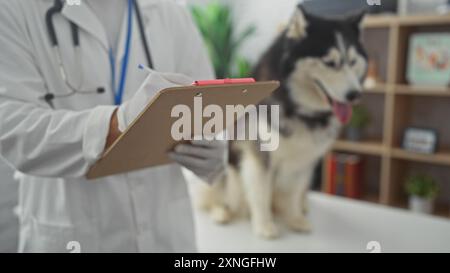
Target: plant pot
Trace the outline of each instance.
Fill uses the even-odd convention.
[[[351,141],[361,141],[362,139],[362,130],[358,128],[351,127],[347,127],[346,130],[346,138]]]
[[[427,199],[416,196],[410,196],[409,201],[409,207],[411,211],[418,213],[430,214],[433,213],[434,207],[434,199]]]

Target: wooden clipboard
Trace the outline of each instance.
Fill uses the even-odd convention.
[[[271,81],[242,84],[231,84],[219,85],[178,87],[166,89],[158,92],[146,108],[127,129],[89,170],[86,179],[95,179],[108,176],[171,163],[166,153],[174,148],[179,141],[175,141],[171,134],[172,125],[178,119],[171,117],[172,107],[182,104],[188,106],[194,113],[194,97],[202,96],[203,108],[209,105],[218,105],[225,114],[226,105],[255,105],[271,95],[279,86],[279,82]],[[228,126],[233,124],[224,124]]]

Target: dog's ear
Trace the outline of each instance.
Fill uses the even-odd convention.
[[[351,15],[348,19],[349,23],[350,23],[359,31],[361,30],[363,26],[363,22],[366,14],[367,12],[366,10],[362,10],[356,13],[357,14]]]
[[[294,14],[287,28],[287,32],[286,34],[288,38],[296,40],[299,40],[303,38],[307,35],[308,17],[308,15],[304,8],[300,5],[299,5]]]

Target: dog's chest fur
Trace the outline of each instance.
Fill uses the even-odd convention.
[[[312,129],[302,121],[297,119],[289,119],[283,120],[282,128],[287,132],[280,134],[280,144],[278,149],[270,153],[270,167],[274,172],[274,176],[282,176],[286,179],[294,178],[306,170],[311,170],[320,158],[327,152],[338,135],[341,127],[337,119],[332,116],[326,126],[320,126]],[[285,180],[281,177],[273,177],[277,180]]]

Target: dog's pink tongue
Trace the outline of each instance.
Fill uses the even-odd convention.
[[[347,124],[350,120],[352,115],[352,107],[350,104],[346,104],[334,101],[333,103],[333,107],[334,113],[337,117],[339,121],[343,124]]]

